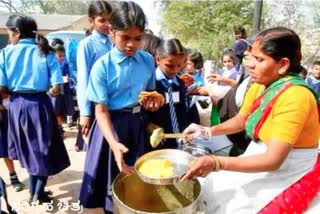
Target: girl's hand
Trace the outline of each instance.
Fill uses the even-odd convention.
[[[210,83],[212,83],[216,81],[220,82],[221,81],[222,81],[224,77],[222,75],[216,74],[212,74],[207,77],[207,78]]]
[[[82,135],[85,137],[87,137],[89,133],[91,124],[91,117],[89,116],[80,116],[80,124]]]
[[[212,158],[214,157],[207,156],[203,156],[199,158],[190,162],[189,164],[189,168],[187,172],[181,179],[181,181],[188,180],[186,179],[191,179],[195,177],[205,177],[216,168],[214,159]]]
[[[157,100],[151,97],[148,98],[143,102],[142,103],[145,109],[149,110],[150,111],[157,111],[160,107],[160,103],[157,102]]]
[[[142,91],[139,96],[139,103],[143,105],[145,108],[146,109],[150,111],[155,111],[159,109],[163,104],[164,106],[165,101],[164,96],[155,91],[150,92]]]
[[[194,83],[194,79],[192,75],[188,74],[182,74],[180,77],[180,78],[188,88],[190,86]]]
[[[122,172],[127,173],[125,174],[132,173],[133,171],[133,169],[127,165],[125,163],[123,158],[123,154],[128,152],[129,151],[127,147],[126,147],[122,144],[118,142],[117,142],[110,145],[111,149],[113,152],[119,171]]]

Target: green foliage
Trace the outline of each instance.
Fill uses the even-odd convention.
[[[253,16],[253,1],[240,1],[233,0],[229,1],[170,1],[166,7],[162,25],[165,31],[163,35],[171,35],[181,40],[186,47],[199,50],[208,59],[219,60],[224,48],[233,46],[234,38],[234,27],[241,26],[245,27],[248,33],[249,31],[250,33]]]

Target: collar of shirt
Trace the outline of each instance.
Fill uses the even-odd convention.
[[[109,37],[106,35],[104,35],[95,30],[92,31],[92,36],[100,41],[105,44],[107,44],[109,41]]]
[[[319,79],[317,79],[312,75],[310,75],[309,78],[312,82],[314,84],[319,83],[320,81]]]
[[[115,57],[115,61],[118,63],[120,63],[124,61],[125,59],[129,59],[131,58],[137,60],[138,60],[139,55],[138,52],[140,50],[138,50],[131,56],[127,56],[115,46],[114,46],[111,51],[110,51],[113,56]]]
[[[35,39],[30,38],[26,38],[24,39],[20,39],[18,43],[19,44],[36,44],[36,43]]]
[[[165,87],[169,87],[169,83],[168,82],[169,78],[165,75],[163,71],[160,71],[162,70],[158,67],[156,70],[156,80],[160,81]],[[175,76],[172,78],[171,79],[173,83],[174,84],[178,86],[179,86],[179,83],[176,76]]]

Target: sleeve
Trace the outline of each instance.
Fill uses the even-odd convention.
[[[2,50],[0,53],[0,86],[8,87],[7,86],[7,77],[5,67],[5,50]]]
[[[56,57],[53,53],[49,53],[47,56],[47,61],[49,72],[50,82],[52,86],[55,85],[59,84],[63,84],[63,78],[62,74],[61,67]]]
[[[108,76],[108,71],[107,67],[108,63],[104,62],[101,58],[93,65],[91,72],[90,78],[88,83],[87,94],[87,99],[93,102],[101,104],[108,105],[108,79],[107,74]]]
[[[148,56],[147,54],[147,59],[149,70],[150,73],[151,71],[151,76],[147,84],[146,89],[147,90],[155,90],[156,87],[155,86],[156,79],[155,72],[154,60],[153,57],[149,54]]]
[[[261,86],[257,84],[253,84],[249,89],[245,95],[244,101],[242,106],[240,110],[240,114],[244,117],[246,117],[247,116],[252,105],[255,100],[259,95],[262,90],[262,88]]]
[[[306,122],[310,116],[310,112],[312,112],[312,106],[316,106],[316,102],[313,95],[310,90],[302,86],[292,86],[280,96],[275,104],[274,109],[272,112],[272,127],[270,135],[272,139],[276,139],[291,144],[295,144],[303,129]]]
[[[90,44],[86,43],[86,40],[82,40],[79,45],[79,47],[77,53],[77,69],[78,67],[77,76],[77,96],[78,104],[81,116],[87,116],[92,115],[91,108],[91,104],[87,97],[82,95],[87,91],[88,80],[89,82],[90,66],[90,50],[89,45]]]

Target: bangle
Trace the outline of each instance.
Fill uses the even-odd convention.
[[[226,157],[220,157],[222,158],[218,158],[221,168],[221,169],[226,170],[227,168],[227,162]],[[221,163],[222,160],[220,159],[223,159],[223,163]]]
[[[210,155],[213,159],[215,163],[215,169],[212,171],[219,171],[220,169],[220,163],[218,159],[218,158],[213,155]]]

